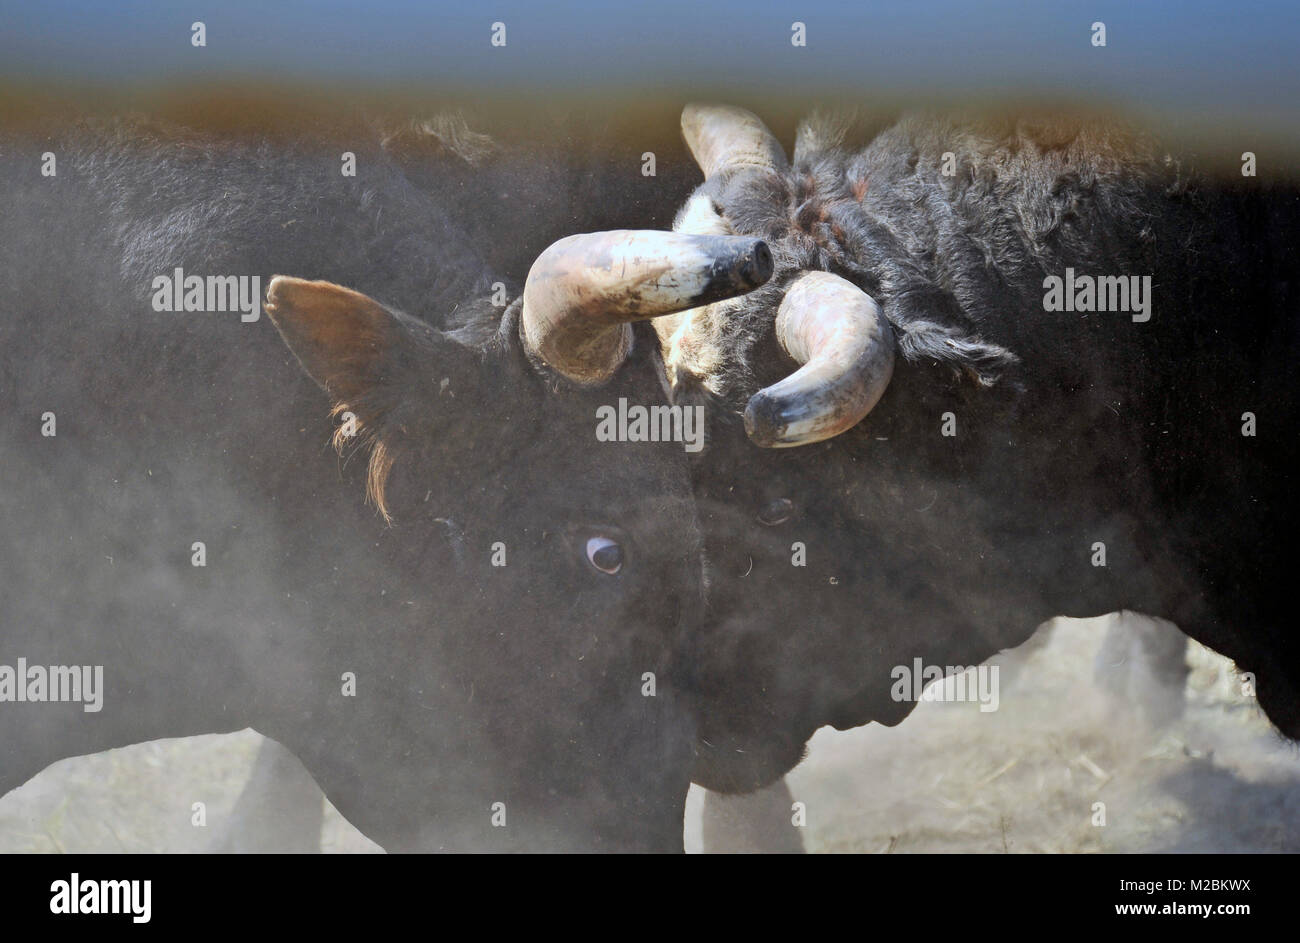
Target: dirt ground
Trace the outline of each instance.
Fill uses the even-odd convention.
[[[823,729],[814,737],[808,759],[787,777],[794,799],[806,805],[805,848],[817,852],[1275,852],[1300,850],[1300,749],[1280,737],[1251,700],[1241,695],[1241,680],[1227,660],[1175,634],[1190,669],[1184,684],[1170,684],[1144,660],[1142,649],[1124,651],[1107,632],[1137,630],[1160,636],[1178,632],[1171,625],[1129,616],[1124,619],[1057,620],[1044,626],[1027,645],[988,662],[1000,665],[1000,709],[984,714],[975,703],[924,702],[897,728],[870,726],[845,732]]]
[[[1248,697],[1230,663],[1180,635],[1169,624],[1128,616],[1048,622],[1026,645],[986,663],[999,666],[999,709],[983,713],[974,702],[926,702],[898,727],[817,732],[806,761],[788,776],[790,791],[804,809],[803,845],[811,852],[1300,852],[1300,748],[1281,739]],[[237,734],[155,742],[59,762],[0,800],[0,852],[199,852],[211,847],[247,778],[262,738],[246,730]],[[321,845],[326,852],[379,852],[327,803]],[[688,851],[700,851],[702,791],[691,790],[684,837]],[[1186,678],[1151,652],[1186,651]],[[793,828],[782,796],[776,828]],[[193,824],[195,802],[205,803],[206,825]]]

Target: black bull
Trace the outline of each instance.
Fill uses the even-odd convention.
[[[710,607],[691,659],[703,750],[695,781],[718,790],[748,789],[774,779],[797,763],[814,729],[900,722],[916,704],[899,667],[968,667],[1021,642],[1042,622],[1056,615],[1091,616],[1127,609],[1170,619],[1190,635],[1237,662],[1243,686],[1285,735],[1300,737],[1300,635],[1294,629],[1291,569],[1300,547],[1295,487],[1300,451],[1296,272],[1300,270],[1300,191],[1275,162],[1258,176],[1243,175],[1237,147],[1225,167],[1193,166],[1117,123],[1057,118],[989,121],[910,118],[872,134],[844,116],[817,116],[799,128],[792,161],[756,116],[738,109],[702,105],[686,111],[682,129],[708,177],[678,215],[678,230],[761,236],[771,247],[777,271],[764,287],[744,297],[658,322],[676,401],[703,403],[714,422],[692,474],[711,566]],[[883,354],[870,348],[836,379],[861,369],[862,383],[788,393],[799,360],[819,369],[843,348],[817,351],[818,340],[843,314],[828,310],[808,336],[777,336],[782,301],[807,272],[832,272],[867,324],[894,340]],[[1066,303],[1051,292],[1070,283],[1071,272],[1086,279],[1151,277],[1144,309],[1098,305],[1077,292]],[[825,431],[795,448],[767,447],[799,438],[814,417]]]
[[[5,139],[1,388],[5,404],[0,665],[30,668],[0,691],[1,793],[60,758],[157,738],[255,728],[291,748],[347,819],[387,849],[680,850],[682,809],[693,760],[693,720],[673,681],[685,636],[702,609],[702,565],[683,443],[596,442],[597,406],[664,399],[654,336],[644,325],[631,357],[603,387],[581,389],[549,371],[520,338],[520,284],[516,255],[569,213],[565,197],[597,201],[583,223],[619,222],[639,201],[600,199],[600,179],[638,179],[639,156],[602,153],[592,171],[537,153],[517,167],[506,152],[484,173],[467,173],[489,143],[455,126],[385,134],[366,124],[296,134],[216,136],[163,123],[95,121]],[[516,237],[485,247],[479,237],[508,184],[556,208],[540,226],[513,215]],[[275,324],[231,290],[219,312],[207,296],[186,306],[184,276],[257,277]],[[99,667],[95,711],[32,679],[47,667],[87,666],[82,701]],[[483,198],[468,226],[452,220],[470,178]],[[270,283],[273,273],[329,280],[365,292],[294,280]],[[356,177],[340,173],[342,151],[356,156]]]

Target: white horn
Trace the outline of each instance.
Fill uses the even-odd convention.
[[[756,393],[749,401],[743,419],[750,439],[762,447],[791,447],[825,440],[846,431],[868,414],[884,392],[892,376],[895,347],[893,331],[874,300],[850,281],[826,272],[808,272],[792,282],[777,312],[776,335],[783,348],[801,367],[785,379]]]
[[[694,158],[708,179],[727,169],[750,167],[779,172],[787,169],[788,164],[781,145],[757,116],[747,110],[732,106],[692,103],[684,108],[681,119],[683,134]]]
[[[526,346],[555,370],[582,386],[595,386],[608,380],[630,351],[632,334],[629,322],[652,319],[749,292],[765,283],[773,272],[773,259],[765,242],[751,237],[694,235],[673,232],[624,230],[570,236],[554,243],[540,254],[531,268],[525,285],[521,320]]]

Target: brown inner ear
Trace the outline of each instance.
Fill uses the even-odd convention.
[[[268,287],[265,310],[308,374],[339,402],[354,401],[373,384],[380,371],[380,363],[391,340],[390,332],[391,315],[376,301],[356,291],[325,281],[312,281],[284,276],[275,276]]]

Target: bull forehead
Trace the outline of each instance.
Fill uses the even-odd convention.
[[[654,321],[668,381],[676,399],[697,386],[741,409],[758,389],[782,378],[791,370],[788,360],[767,343],[773,336],[777,312],[786,287],[802,272],[827,269],[829,257],[845,255],[846,228],[832,218],[847,212],[863,211],[848,178],[848,163],[842,160],[820,164],[816,173],[744,169],[709,180],[692,194],[674,220],[676,231],[699,234],[746,235],[766,239],[773,253],[775,273],[766,285],[744,296],[696,308]]]
[[[652,324],[659,339],[661,354],[669,387],[675,391],[687,373],[698,377],[711,377],[718,373],[722,365],[721,351],[716,344],[708,344],[707,338],[716,336],[708,325],[726,321],[721,312],[740,304],[739,300],[733,299],[687,310],[656,319]],[[735,235],[734,231],[713,208],[713,201],[703,186],[689,198],[674,221],[674,231],[699,235]]]
[[[660,360],[641,337],[631,358],[608,385],[591,390],[570,386],[548,395],[535,431],[534,448],[548,481],[534,480],[534,489],[545,489],[559,500],[578,508],[604,509],[609,515],[634,514],[644,507],[659,507],[658,513],[693,519],[688,456],[684,442],[671,440],[651,441],[624,438],[608,441],[599,436],[603,415],[625,413],[634,408],[646,412],[668,408]]]

